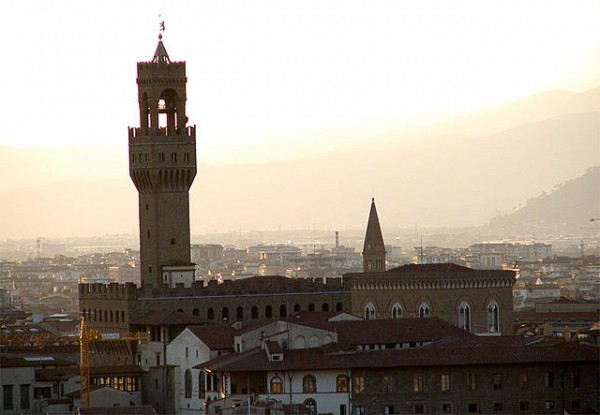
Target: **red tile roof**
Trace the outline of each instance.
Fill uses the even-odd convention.
[[[600,361],[597,347],[572,343],[524,345],[506,345],[506,340],[501,340],[499,345],[495,343],[499,337],[480,338],[478,339],[468,339],[462,343],[452,343],[412,349],[393,349],[334,354],[327,354],[324,349],[285,350],[283,361],[269,362],[265,352],[259,348],[242,353],[233,353],[196,366],[196,368],[208,368],[214,372],[256,372],[290,370],[331,370],[444,366],[466,366],[470,365],[575,362],[592,362],[596,364]]]
[[[238,332],[233,327],[229,326],[189,326],[188,329],[212,350],[233,350],[233,341],[234,335]]]

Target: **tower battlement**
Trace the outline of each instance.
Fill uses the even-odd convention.
[[[85,284],[79,284],[79,298],[81,299],[88,298],[114,300],[133,300],[137,298],[137,286],[133,283],[129,282],[124,284],[114,283],[105,284],[101,283]]]

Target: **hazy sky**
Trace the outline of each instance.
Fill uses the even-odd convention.
[[[0,7],[2,18],[3,56],[0,145],[21,146],[106,146],[127,148],[127,125],[138,126],[135,62],[151,60],[157,41],[159,13],[166,22],[164,42],[172,60],[187,60],[189,118],[199,127],[198,159],[211,164],[269,160],[333,149],[409,124],[422,123],[491,107],[532,94],[556,88],[580,91],[600,85],[600,1],[537,1],[322,1],[101,1],[3,1]]]

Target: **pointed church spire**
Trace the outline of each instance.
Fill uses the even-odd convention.
[[[385,258],[386,254],[384,242],[376,208],[373,197],[372,201],[367,226],[363,250],[363,269],[365,272],[374,271],[385,271]]]
[[[167,64],[171,63],[168,54],[164,45],[162,41],[162,34],[159,34],[159,41],[154,54],[152,61],[154,63],[162,63]]]

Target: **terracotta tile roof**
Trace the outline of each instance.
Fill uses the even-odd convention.
[[[238,331],[230,326],[200,326],[196,325],[187,327],[191,332],[203,342],[212,350],[233,350],[233,340],[234,336]]]
[[[185,313],[176,311],[152,311],[133,320],[130,324],[141,325],[151,325],[155,326],[168,325],[176,325],[174,326],[202,324],[202,318]]]
[[[425,342],[449,336],[470,337],[474,335],[440,319],[431,317],[432,318],[414,318],[343,321],[307,321],[300,324],[324,330],[337,331],[338,335],[338,344],[343,347],[365,344],[381,344],[415,342]]]
[[[67,380],[76,376],[80,376],[80,371],[78,366],[72,366],[72,367],[44,369],[37,369],[35,372],[35,381],[50,381]]]
[[[266,346],[270,354],[278,353],[283,353],[283,350],[279,343],[276,341],[266,341]]]
[[[196,368],[208,368],[214,372],[260,372],[278,370],[326,370],[415,367],[483,365],[571,362],[600,362],[597,347],[564,342],[559,344],[514,345],[498,344],[493,343],[500,337],[489,338],[469,339],[462,343],[410,349],[393,349],[358,352],[342,354],[327,354],[324,349],[285,350],[283,361],[269,362],[264,350],[258,348],[242,353],[233,353],[196,366]]]

